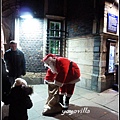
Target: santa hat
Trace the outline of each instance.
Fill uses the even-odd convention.
[[[27,82],[23,79],[22,78],[19,78],[15,79],[15,84],[14,82],[13,87],[17,86],[21,86],[22,85],[27,86]]]
[[[44,62],[50,58],[53,58],[57,56],[53,54],[49,54],[45,56],[42,61]]]

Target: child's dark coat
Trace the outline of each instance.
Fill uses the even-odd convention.
[[[21,86],[16,86],[12,88],[10,93],[7,97],[7,99],[5,103],[5,104],[9,104],[10,105],[9,108],[9,120],[28,120],[27,109],[30,109],[33,105],[33,104],[29,96],[31,93],[32,95],[33,89],[31,87],[25,86],[19,85]]]

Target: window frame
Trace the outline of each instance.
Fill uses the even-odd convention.
[[[47,39],[46,50],[46,54],[51,53],[55,54],[59,56],[62,56],[63,52],[63,43],[62,45],[63,41],[62,34],[63,25],[63,21],[59,20],[48,19],[47,26]],[[49,34],[51,33],[50,32],[52,29],[50,28],[50,24],[53,23],[54,23],[54,27],[57,23],[59,25],[59,29],[58,30],[59,34],[57,37],[55,34],[57,30],[53,29],[54,32],[53,36]],[[59,41],[57,49],[55,45],[54,48],[51,46],[50,47],[50,42],[55,42],[52,44],[55,44]],[[55,47],[55,51],[51,51],[51,49],[54,49]]]

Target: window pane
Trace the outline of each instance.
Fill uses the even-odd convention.
[[[60,24],[61,26],[60,22],[50,22],[50,36],[55,37],[60,37],[60,31],[59,31],[61,28]]]
[[[59,30],[60,26],[59,25],[61,24],[57,23],[56,24],[56,29]]]
[[[59,31],[56,31],[55,34],[56,37],[59,37]]]
[[[52,30],[50,30],[50,36],[54,36],[54,31]]]
[[[51,40],[50,43],[50,53],[57,54],[59,54],[59,49],[60,43],[59,45],[59,40]]]
[[[54,23],[50,23],[50,29],[54,29]]]
[[[55,25],[57,32],[56,30],[55,36],[58,37],[59,37],[60,24],[58,23],[56,23],[56,27]]]

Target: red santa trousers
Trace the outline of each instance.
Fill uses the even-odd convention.
[[[62,95],[66,95],[67,97],[71,97],[74,91],[75,83],[73,84],[66,84],[59,88],[59,94]]]

